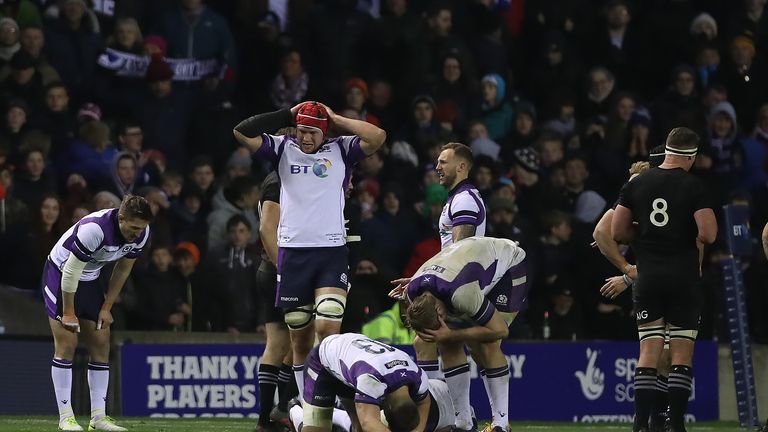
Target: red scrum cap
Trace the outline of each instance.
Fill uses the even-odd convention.
[[[316,102],[308,102],[299,108],[295,121],[297,125],[308,127],[320,130],[325,135],[327,136],[329,121],[327,112],[323,106]]]

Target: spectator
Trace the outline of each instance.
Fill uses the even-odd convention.
[[[275,109],[291,108],[305,99],[309,88],[309,76],[304,70],[301,53],[296,49],[290,49],[283,54],[280,61],[280,72],[273,80],[270,93],[271,101]]]
[[[579,340],[584,338],[586,330],[581,306],[576,302],[571,291],[566,287],[561,285],[551,296],[551,305],[548,312],[548,323],[550,330],[550,334],[549,339],[556,340]]]
[[[5,196],[5,231],[18,224],[23,224],[28,221],[29,207],[15,196],[14,177],[14,167],[6,163],[0,165],[0,187],[4,188]]]
[[[30,208],[37,208],[45,196],[50,196],[55,193],[57,189],[55,177],[46,164],[43,152],[39,149],[35,148],[31,148],[25,152],[23,159],[23,167],[16,177],[15,195]]]
[[[207,258],[207,275],[212,281],[212,303],[211,307],[212,327],[213,331],[225,331],[236,336],[242,332],[255,332],[259,326],[258,306],[259,298],[256,282],[256,276],[260,258],[256,252],[248,249],[254,231],[249,219],[240,214],[235,214],[226,221],[226,230],[225,243],[210,252]]]
[[[69,105],[70,101],[69,92],[66,86],[60,82],[54,82],[47,85],[45,89],[45,107],[33,117],[31,122],[34,127],[39,129],[51,136],[54,148],[58,148],[62,146],[65,141],[70,139],[74,136],[75,126],[75,119]]]
[[[611,71],[601,65],[590,70],[588,74],[588,90],[585,98],[582,102],[581,106],[578,111],[583,119],[590,119],[599,116],[607,118],[610,108],[610,102],[612,98],[616,82],[614,75]]]
[[[373,218],[365,221],[361,225],[361,235],[367,249],[376,254],[381,265],[385,265],[393,270],[397,274],[401,274],[417,238],[417,219],[407,208],[402,201],[403,192],[397,187],[386,188],[381,192],[379,207]]]
[[[149,153],[143,149],[143,132],[140,124],[135,121],[126,121],[120,127],[118,133],[118,142],[120,146],[120,150],[131,154],[138,161],[137,185],[152,185],[159,186],[161,182],[161,174],[160,169],[155,161],[151,159]]]
[[[104,185],[111,177],[110,173],[117,150],[111,146],[110,137],[110,129],[107,124],[99,121],[86,123],[80,126],[79,137],[71,141],[68,149],[58,157],[57,170],[65,176],[74,173],[82,175],[90,185]]]
[[[259,197],[259,185],[249,177],[242,176],[234,179],[224,190],[224,196],[225,200],[222,207],[214,209],[208,216],[208,251],[223,247],[226,243],[227,222],[235,215],[240,215],[249,221],[249,227],[259,227],[259,222],[255,212]],[[248,245],[258,241],[258,229],[248,229],[250,235]]]
[[[362,120],[377,126],[381,126],[379,119],[374,115],[367,112],[366,103],[369,97],[368,90],[368,86],[366,82],[360,78],[351,78],[346,82],[344,87],[345,93],[345,109],[348,109],[355,114],[352,118]]]
[[[689,65],[680,65],[673,70],[671,88],[654,104],[652,117],[656,119],[655,124],[656,128],[655,135],[665,137],[672,128],[682,126],[690,128],[701,136],[706,128],[705,114],[701,106],[699,97],[695,90],[695,71]]]
[[[123,198],[126,194],[133,193],[137,181],[138,167],[138,163],[132,153],[122,151],[116,154],[110,171],[111,177],[109,182],[105,183],[106,187],[117,196]]]
[[[753,39],[746,35],[739,35],[732,40],[730,46],[730,58],[727,66],[723,68],[721,80],[727,89],[729,99],[732,103],[743,126],[748,130],[754,127],[754,117],[760,105],[768,99],[768,81],[766,67],[762,59],[756,55],[755,43]]]
[[[392,307],[376,316],[370,321],[362,326],[362,333],[369,338],[375,340],[388,344],[395,345],[411,345],[417,333],[405,325],[401,311],[400,302],[396,302]]]
[[[9,62],[15,53],[20,50],[19,35],[20,30],[19,26],[14,19],[6,17],[4,18],[0,18],[0,64],[5,64]]]
[[[58,18],[48,23],[45,28],[46,32],[47,50],[51,64],[60,75],[63,82],[77,94],[89,94],[97,57],[101,50],[102,44],[99,34],[98,23],[92,11],[88,9],[84,0],[64,0],[61,4]]]
[[[432,90],[435,100],[438,105],[445,104],[450,104],[457,112],[456,127],[457,131],[461,133],[467,129],[469,120],[479,113],[471,106],[478,95],[477,83],[472,77],[468,76],[463,69],[462,62],[457,53],[448,53],[443,59],[436,83],[433,86]]]
[[[533,146],[538,136],[538,131],[536,125],[536,111],[534,106],[530,103],[526,101],[521,101],[516,104],[513,119],[513,124],[505,144],[501,152],[501,159],[508,163],[512,160],[512,154],[514,150]]]
[[[215,181],[215,174],[213,164],[210,158],[203,156],[199,156],[190,162],[189,169],[188,183],[183,187],[197,189],[203,197],[202,206],[203,215],[207,216],[210,212],[212,208],[212,201],[217,189],[217,185]]]
[[[184,330],[187,319],[191,312],[191,308],[187,300],[187,285],[181,273],[172,266],[174,258],[171,253],[171,248],[167,245],[160,244],[152,248],[151,261],[148,270],[137,272],[135,281],[139,291],[138,295],[140,300],[134,312],[139,319],[133,322],[142,325],[142,330]]]
[[[140,103],[144,83],[141,76],[130,74],[124,74],[122,69],[114,70],[107,68],[100,57],[99,66],[96,70],[96,95],[100,104],[104,106],[106,111],[119,118],[129,117],[132,108]],[[121,18],[117,20],[114,32],[107,41],[107,47],[125,53],[140,56],[144,56],[144,43],[141,31],[136,20],[132,18]],[[109,59],[117,54],[103,54],[102,56]]]
[[[483,77],[481,81],[481,86],[482,100],[481,104],[482,116],[483,121],[487,128],[490,139],[497,141],[505,137],[512,130],[513,124],[513,111],[511,105],[505,99],[507,91],[505,80],[499,74],[490,74]]]
[[[41,26],[31,26],[29,27],[23,27],[21,31],[20,40],[21,50],[27,53],[32,57],[35,68],[40,75],[44,86],[61,80],[59,73],[52,67],[43,51],[45,44],[45,36]],[[4,78],[10,72],[10,68],[3,67],[0,71],[0,77]]]
[[[649,60],[645,59],[642,49],[642,38],[632,20],[632,16],[628,3],[624,0],[609,0],[605,7],[605,24],[597,27],[597,31],[590,46],[592,64],[601,64],[613,72],[621,86],[633,88],[640,82],[635,82],[638,77],[637,67],[644,67]]]
[[[18,0],[14,1],[7,1],[0,5],[0,17],[7,17],[16,21],[20,27],[24,28],[32,26],[41,27],[42,25],[42,19],[37,5],[31,0]]]
[[[18,51],[9,62],[10,74],[4,79],[0,85],[2,89],[3,97],[6,101],[11,99],[18,98],[30,102],[35,110],[40,108],[44,92],[43,81],[41,76],[34,67],[34,61],[29,54],[24,51]]]
[[[388,290],[387,277],[381,274],[378,267],[373,260],[362,258],[355,266],[354,274],[351,279],[350,283],[353,288],[349,292],[347,300],[349,307],[345,312],[340,333],[362,332],[362,327],[373,318],[392,304],[392,300],[385,295]]]
[[[170,66],[161,58],[153,57],[146,71],[146,82],[149,90],[144,96],[140,104],[134,106],[134,117],[140,122],[147,148],[160,150],[164,155],[172,168],[179,169],[183,167],[187,156],[186,151],[187,130],[189,126],[189,115],[187,101],[173,88],[171,80],[174,74]]]
[[[8,143],[9,147],[8,161],[18,166],[21,161],[21,145],[22,139],[27,128],[27,115],[29,111],[29,107],[23,99],[14,99],[9,102],[5,117],[3,126],[0,130],[0,136]]]
[[[521,247],[528,247],[533,246],[534,231],[530,224],[521,217],[513,199],[500,197],[493,197],[488,202],[489,222],[487,235],[490,237],[504,238],[516,241],[520,243]]]
[[[195,309],[182,307],[180,312],[184,314],[185,321],[176,320],[175,325],[183,321],[184,329],[188,331],[192,330],[197,331],[205,330],[209,332],[212,328],[209,304],[211,304],[210,287],[206,285],[203,275],[197,271],[201,258],[200,250],[193,242],[182,242],[177,244],[173,254],[173,258],[175,266],[183,278],[186,289],[182,304],[195,305]]]

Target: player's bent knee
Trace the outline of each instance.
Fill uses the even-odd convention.
[[[300,330],[305,328],[311,324],[313,320],[313,310],[312,305],[305,305],[299,307],[287,309],[284,315],[284,321],[290,330]]]
[[[670,326],[669,331],[669,339],[672,340],[676,339],[681,340],[688,340],[692,342],[696,340],[698,333],[697,329],[686,329],[679,327],[674,326]]]
[[[304,426],[316,427],[325,430],[329,430],[332,426],[332,421],[333,407],[318,407],[305,402],[303,405],[303,422]]]
[[[638,328],[639,339],[641,342],[645,340],[655,339],[659,339],[663,340],[666,338],[665,331],[665,326],[651,326],[645,327]]]
[[[317,297],[315,312],[318,320],[323,320],[340,322],[343,320],[346,302],[346,296],[338,294],[322,294]]]

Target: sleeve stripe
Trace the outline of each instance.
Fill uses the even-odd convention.
[[[488,300],[489,299],[485,298],[481,306],[479,312],[473,315],[473,319],[479,324],[484,325],[490,320],[493,315],[495,308]]]
[[[477,212],[469,210],[462,210],[452,214],[452,217],[455,218],[463,216],[469,216],[477,218],[479,217],[479,212]]]
[[[83,245],[79,238],[75,234],[74,239],[74,244],[79,250],[82,254],[86,255],[90,255],[94,253],[95,252],[90,250],[85,246]]]

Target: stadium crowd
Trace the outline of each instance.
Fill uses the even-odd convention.
[[[615,271],[591,243],[595,222],[616,200],[631,162],[645,160],[673,127],[684,126],[698,132],[704,146],[692,171],[704,180],[717,207],[734,202],[750,203],[756,254],[743,264],[753,338],[768,343],[768,295],[763,288],[768,270],[758,239],[768,216],[768,18],[765,1],[619,0],[448,0],[444,1],[370,0],[119,0],[4,0],[0,6],[0,105],[4,110],[0,127],[0,187],[5,205],[0,237],[0,282],[40,295],[40,275],[48,253],[67,228],[91,211],[117,206],[128,192],[148,198],[155,216],[150,252],[138,262],[114,312],[116,329],[250,332],[263,330],[258,304],[275,300],[260,298],[254,284],[260,256],[258,204],[261,182],[271,168],[238,146],[231,132],[240,119],[256,113],[291,107],[304,100],[319,100],[343,116],[368,121],[387,131],[385,148],[361,161],[355,170],[346,210],[349,232],[363,238],[350,246],[350,291],[342,332],[359,331],[382,313],[386,322],[398,321],[397,305],[387,297],[392,279],[411,275],[440,249],[437,220],[449,193],[439,183],[435,164],[443,144],[460,141],[472,147],[476,164],[471,179],[487,204],[488,236],[515,239],[527,251],[533,279],[529,309],[514,322],[510,338],[637,339],[630,294],[608,301],[598,290]],[[705,301],[700,337],[713,338],[721,334],[723,240],[708,251],[703,268]],[[105,287],[111,271],[101,273]]]

